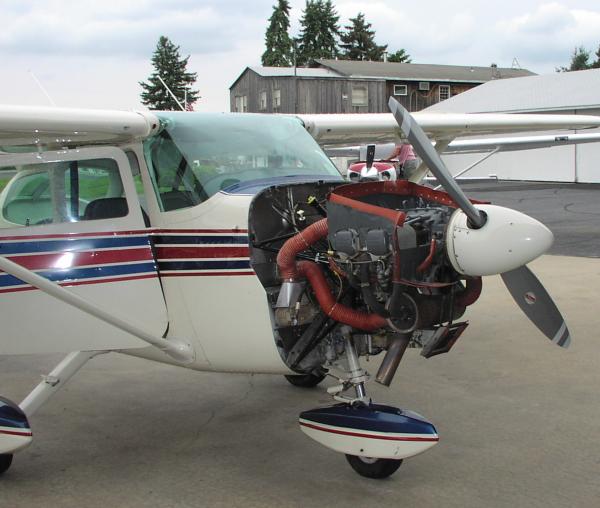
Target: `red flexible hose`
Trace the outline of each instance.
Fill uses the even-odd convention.
[[[428,255],[422,263],[417,267],[416,272],[421,273],[427,269],[431,264],[436,251],[436,240],[432,238],[430,245],[430,250]]]
[[[277,256],[277,264],[279,268],[281,276],[284,280],[294,280],[299,278],[296,262],[296,258],[297,254],[305,250],[319,240],[327,236],[328,232],[328,226],[327,219],[325,218],[314,223],[286,241],[280,250]]]
[[[321,268],[316,263],[308,261],[302,261],[297,263],[297,273],[306,277],[309,281],[314,291],[320,306],[326,314],[335,320],[361,330],[372,331],[387,325],[386,319],[376,314],[362,312],[351,308],[336,301]]]

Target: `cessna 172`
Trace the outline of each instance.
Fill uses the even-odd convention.
[[[426,418],[406,410],[370,402],[365,386],[369,376],[360,363],[360,356],[385,354],[374,380],[388,386],[409,343],[420,346],[425,358],[448,351],[468,325],[458,320],[480,294],[482,276],[500,273],[520,307],[551,341],[565,348],[571,339],[563,318],[542,286],[524,264],[542,254],[552,244],[552,233],[536,220],[512,210],[467,199],[437,155],[455,137],[467,134],[599,127],[600,118],[587,116],[409,114],[392,99],[390,115],[278,115],[127,112],[0,106],[0,174],[8,180],[0,196],[0,294],[2,325],[0,355],[66,352],[65,357],[20,404],[0,397],[0,472],[8,470],[15,453],[32,443],[31,418],[85,363],[98,354],[112,351],[197,370],[283,374],[294,385],[309,387],[318,384],[329,371],[339,381],[327,390],[338,403],[302,412],[298,424],[308,436],[344,455],[359,474],[376,479],[391,475],[405,458],[420,454],[438,442],[437,430]],[[318,145],[395,141],[407,139],[445,188],[445,193],[405,180],[346,183]],[[435,150],[424,130],[438,141]]]

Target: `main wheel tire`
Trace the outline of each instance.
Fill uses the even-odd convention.
[[[399,468],[403,461],[399,459],[380,459],[358,456],[350,455],[346,454],[346,458],[351,467],[361,476],[374,479],[380,479],[388,477],[394,473]]]
[[[312,388],[318,385],[326,376],[326,374],[319,375],[311,374],[307,374],[303,375],[285,375],[286,380],[293,385],[298,387],[307,388]]]
[[[0,475],[6,472],[10,467],[12,463],[13,458],[13,454],[0,454]]]

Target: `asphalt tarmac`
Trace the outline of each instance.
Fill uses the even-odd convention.
[[[469,184],[469,194],[518,208],[544,220],[557,234],[553,253],[530,264],[564,313],[574,341],[568,351],[552,345],[522,315],[497,276],[485,278],[482,298],[467,311],[471,325],[449,354],[424,360],[417,350],[408,350],[390,389],[369,382],[368,392],[376,401],[413,409],[436,423],[441,442],[425,454],[405,461],[397,473],[387,480],[369,480],[354,474],[343,457],[316,444],[299,431],[296,418],[300,411],[330,402],[324,386],[309,390],[294,388],[279,376],[197,373],[114,354],[95,358],[31,420],[35,435],[33,445],[15,457],[14,465],[0,480],[0,508],[43,506],[52,507],[326,507],[549,507],[597,508],[600,504],[600,318],[599,306],[600,250],[598,187],[495,185]],[[61,358],[57,356],[0,358],[0,393],[18,402]],[[369,372],[376,372],[377,358],[366,364]]]

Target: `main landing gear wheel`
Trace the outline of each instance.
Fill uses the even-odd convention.
[[[399,468],[403,461],[394,459],[381,459],[358,456],[346,454],[346,458],[351,467],[361,476],[374,479],[382,479],[390,476]]]
[[[293,385],[298,387],[307,388],[312,388],[318,385],[326,376],[326,374],[319,375],[311,374],[307,374],[303,375],[285,375],[286,380]]]
[[[7,471],[10,467],[12,462],[13,456],[12,454],[0,454],[0,475]]]

